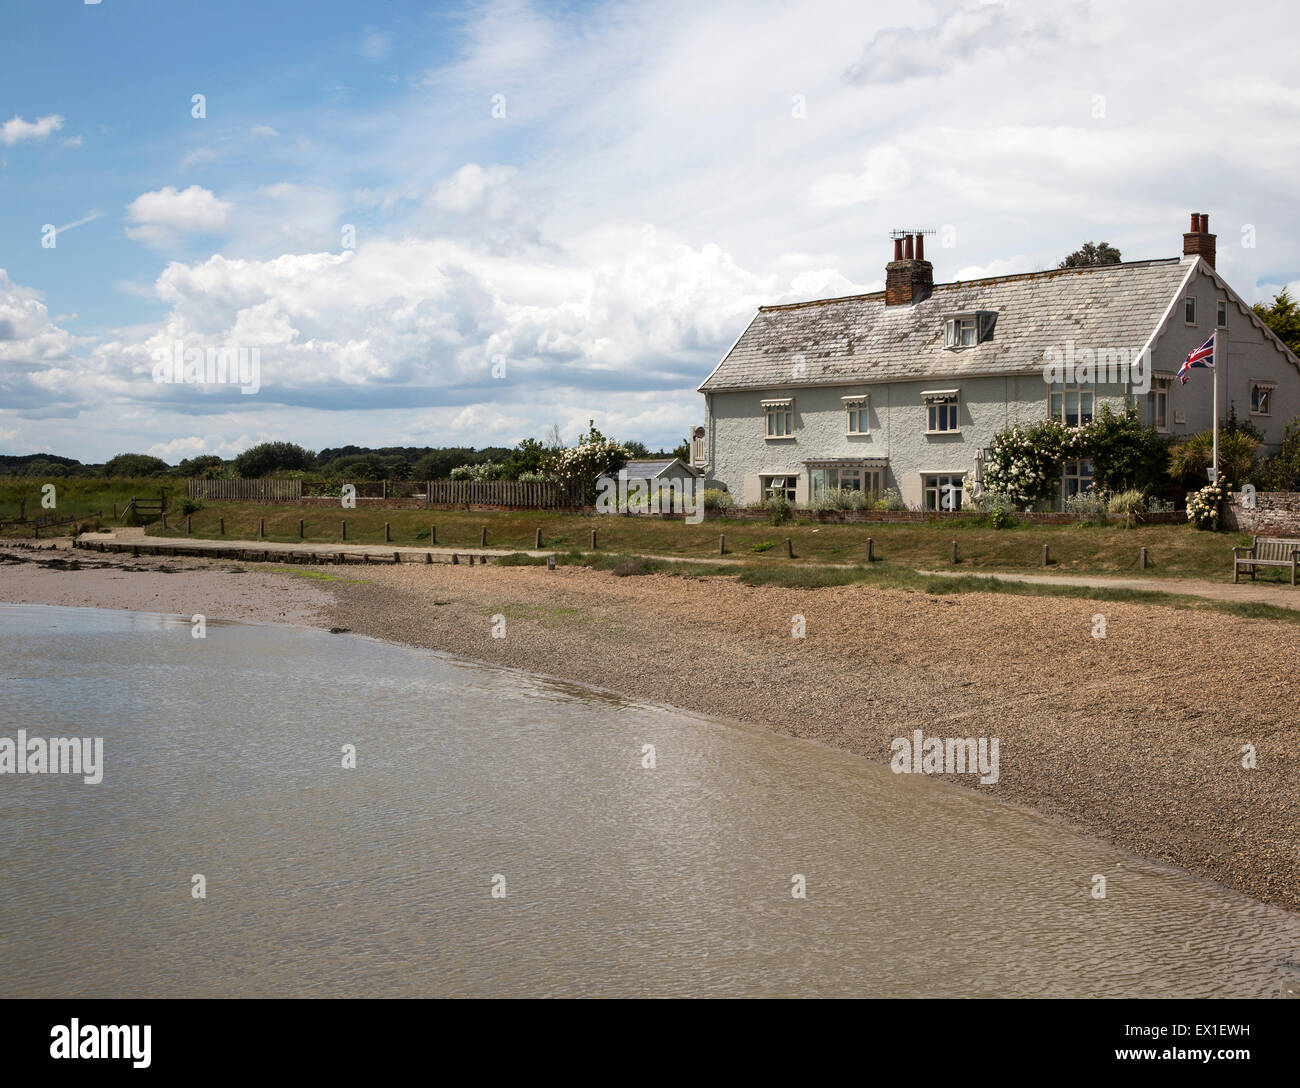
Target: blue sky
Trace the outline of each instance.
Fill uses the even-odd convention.
[[[697,386],[760,304],[878,289],[893,226],[946,228],[950,247],[929,249],[940,281],[1050,267],[1086,239],[1111,241],[1130,259],[1177,255],[1189,211],[1207,211],[1219,236],[1220,270],[1251,302],[1300,279],[1300,222],[1293,207],[1300,143],[1295,22],[1287,5],[1260,3],[1233,15],[1199,3],[658,3],[654,4],[210,3],[63,2],[7,4],[0,56],[0,453],[48,450],[97,461],[130,449],[176,459],[282,437],[310,446],[508,444],[557,424],[571,441],[591,418],[609,434],[672,446],[704,412]],[[153,361],[175,346],[259,350],[259,391],[154,382]],[[41,245],[45,225],[59,227],[54,248]]]

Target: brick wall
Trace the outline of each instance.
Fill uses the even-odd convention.
[[[1300,537],[1300,492],[1260,492],[1256,494],[1254,508],[1246,508],[1241,503],[1239,494],[1234,495],[1234,499],[1225,512],[1225,523],[1228,528],[1257,535]]]

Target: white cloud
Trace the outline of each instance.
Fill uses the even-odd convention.
[[[63,146],[71,148],[80,148],[83,144],[83,136],[79,134],[65,138],[62,142]]]
[[[23,140],[34,140],[45,139],[52,133],[61,129],[65,122],[65,118],[55,113],[38,118],[35,122],[27,122],[17,115],[0,125],[0,143],[11,145]]]
[[[359,54],[367,61],[376,62],[386,59],[392,50],[392,36],[373,28],[366,28],[362,36],[358,49]]]
[[[268,125],[259,124],[251,127],[250,131],[250,135],[255,138],[277,138],[279,134],[276,129]]]
[[[142,194],[126,207],[128,219],[136,225],[125,230],[129,238],[152,245],[169,244],[178,235],[192,233],[210,233],[222,230],[226,227],[231,205],[218,199],[211,191],[195,184],[182,191],[170,186]]]

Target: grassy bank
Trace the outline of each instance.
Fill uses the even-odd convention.
[[[955,569],[965,572],[1041,572],[1042,547],[1049,545],[1051,573],[1087,575],[1137,575],[1140,548],[1148,548],[1147,577],[1225,579],[1231,575],[1231,547],[1250,543],[1246,534],[1199,532],[1185,525],[1111,526],[1024,524],[1000,531],[968,521],[940,520],[919,524],[827,524],[798,520],[778,527],[762,521],[714,519],[697,525],[639,517],[600,517],[560,513],[390,509],[221,503],[209,505],[191,514],[191,536],[209,539],[225,538],[258,539],[263,518],[267,541],[299,541],[299,519],[303,519],[303,540],[318,543],[338,543],[345,519],[349,543],[384,543],[386,522],[392,544],[429,546],[431,526],[436,526],[438,546],[477,547],[484,526],[490,548],[531,549],[540,527],[544,549],[589,549],[591,529],[597,529],[601,551],[705,559],[718,556],[719,534],[726,534],[726,557],[779,567],[862,563],[867,539],[873,538],[876,557],[896,568],[951,569],[951,543],[957,540],[960,560]],[[184,483],[175,479],[54,479],[58,505],[52,512],[40,508],[41,479],[0,478],[0,518],[16,515],[20,499],[27,498],[27,515],[77,516],[94,527],[96,511],[104,511],[98,522],[111,527],[113,505],[121,511],[132,496],[155,496],[165,487],[173,509],[167,530],[152,522],[149,533],[184,537],[185,521],[176,504],[184,497]],[[1260,579],[1277,582],[1286,576],[1279,570],[1261,570]],[[794,559],[785,557],[784,540],[792,540]],[[31,536],[31,530],[19,528],[4,535]]]

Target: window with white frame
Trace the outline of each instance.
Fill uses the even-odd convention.
[[[768,475],[760,476],[762,495],[764,500],[781,496],[791,503],[796,501],[797,476],[787,474],[785,475]]]
[[[864,435],[869,433],[869,395],[842,397],[847,416],[846,429],[846,435]]]
[[[1271,416],[1271,394],[1276,386],[1266,383],[1254,382],[1251,388],[1251,415]]]
[[[941,434],[959,431],[959,390],[931,390],[922,393],[926,410],[927,426],[927,434]]]
[[[1217,303],[1217,308],[1216,323],[1218,328],[1225,328],[1227,325],[1227,304],[1225,300],[1219,300]]]
[[[1077,427],[1085,423],[1091,422],[1094,416],[1095,388],[1090,384],[1075,384],[1052,383],[1048,395],[1048,418],[1057,420],[1070,427]]]
[[[815,499],[829,490],[861,491],[867,493],[880,493],[882,486],[882,469],[852,462],[846,462],[841,464],[827,465],[813,465],[809,467],[811,495]]]
[[[974,346],[989,339],[997,316],[996,311],[976,311],[969,313],[953,314],[945,317],[945,347],[954,349]]]
[[[793,436],[793,399],[782,399],[766,400],[762,402],[766,423],[766,437],[770,439],[789,438]]]
[[[1170,384],[1167,379],[1154,379],[1151,391],[1148,395],[1148,424],[1160,432],[1168,432],[1168,403]]]
[[[1185,323],[1194,325],[1196,322],[1196,298],[1188,295],[1185,299]]]
[[[945,474],[927,474],[922,476],[925,509],[935,511],[960,511],[962,507],[964,481],[964,473],[947,473]]]
[[[1094,483],[1094,468],[1092,462],[1087,460],[1065,461],[1062,482],[1062,502],[1070,497],[1090,490]]]

